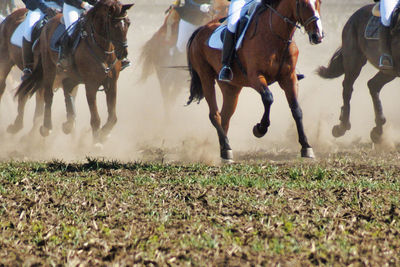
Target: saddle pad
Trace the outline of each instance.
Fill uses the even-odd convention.
[[[50,46],[51,50],[55,52],[59,52],[59,41],[61,37],[62,37],[64,33],[67,34],[65,31],[65,25],[60,23],[57,27],[52,36],[50,40]]]
[[[243,16],[247,16],[247,22],[245,26],[244,25],[243,30],[242,32],[238,34],[238,36],[236,44],[236,50],[239,50],[241,46],[248,28],[260,4],[260,2],[254,0],[253,4],[245,6],[242,11]],[[208,41],[208,43],[209,47],[220,50],[222,50],[223,46],[223,40],[225,29],[227,29],[227,25],[222,24],[221,26],[214,30]]]
[[[371,16],[366,27],[364,36],[366,39],[375,40],[379,40],[379,33],[380,23],[380,19],[379,17]]]
[[[10,39],[11,44],[12,44],[18,47],[22,48],[23,32],[24,32],[23,25],[25,23],[20,23],[15,30],[11,37],[11,41]]]
[[[1,15],[0,16],[0,23],[2,23],[4,21],[5,17]]]

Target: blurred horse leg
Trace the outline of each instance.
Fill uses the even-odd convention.
[[[97,104],[97,93],[99,86],[98,84],[88,83],[85,84],[86,90],[86,96],[91,116],[90,123],[91,124],[94,143],[101,143],[101,140],[99,140],[99,133],[100,123],[101,123],[98,111]]]
[[[64,97],[66,109],[67,117],[67,121],[63,123],[62,128],[64,133],[68,135],[69,134],[74,130],[75,126],[76,113],[75,106],[75,99],[77,83],[72,80],[67,78],[62,81],[63,87]]]
[[[380,92],[384,85],[390,82],[395,79],[395,76],[387,75],[379,71],[372,79],[368,81],[368,85],[371,96],[373,102],[375,114],[375,119],[376,127],[373,128],[370,134],[371,139],[374,143],[378,143],[381,141],[381,137],[383,132],[383,126],[386,122],[386,119],[384,115],[381,101],[379,97]]]
[[[117,92],[117,80],[115,79],[111,79],[105,89],[106,97],[107,104],[108,116],[107,122],[103,125],[99,134],[99,138],[102,143],[106,139],[117,122],[116,108]]]

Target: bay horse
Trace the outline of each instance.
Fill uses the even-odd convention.
[[[145,44],[142,48],[140,59],[142,66],[141,82],[145,82],[149,76],[155,72],[159,81],[162,98],[167,119],[169,116],[170,110],[181,90],[187,86],[188,75],[187,70],[182,68],[187,65],[185,55],[174,54],[170,52],[174,50],[176,45],[178,34],[178,28],[180,19],[179,15],[175,10],[173,5],[168,10],[163,24],[159,29]],[[217,20],[227,15],[228,0],[214,0],[212,4],[210,15],[204,20],[204,24],[212,20]]]
[[[243,41],[242,48],[237,51],[237,59],[232,68],[234,75],[233,81],[229,83],[217,81],[223,96],[223,103],[221,112],[219,111],[216,99],[215,81],[222,66],[221,61],[221,51],[208,47],[207,41],[212,33],[221,24],[213,22],[197,30],[192,36],[188,44],[188,63],[191,76],[190,95],[188,103],[201,100],[204,96],[209,106],[209,118],[212,124],[216,128],[219,139],[222,160],[230,162],[234,159],[227,135],[231,118],[236,108],[242,87],[251,87],[259,93],[265,110],[260,123],[254,126],[253,133],[256,137],[260,138],[266,134],[270,125],[270,108],[273,102],[273,95],[269,88],[270,84],[277,82],[284,91],[297,127],[301,149],[301,156],[310,158],[314,157],[313,151],[307,140],[302,121],[302,112],[298,102],[298,81],[296,73],[296,65],[299,51],[295,43],[292,39],[299,23],[305,28],[312,44],[320,44],[323,38],[322,24],[320,20],[320,0],[281,0],[279,1],[263,1],[248,29],[248,34]]]
[[[339,137],[344,135],[346,131],[351,130],[350,115],[350,102],[353,90],[353,86],[361,71],[367,61],[372,64],[375,68],[379,69],[379,60],[380,56],[379,41],[371,39],[366,39],[364,35],[367,24],[372,15],[373,4],[362,7],[349,18],[343,29],[342,36],[342,45],[333,55],[327,67],[321,66],[316,72],[323,78],[328,79],[336,78],[344,74],[343,87],[343,105],[341,109],[340,119],[340,124],[333,126],[332,133],[334,137]],[[378,71],[376,75],[368,81],[368,87],[373,102],[376,126],[371,130],[370,135],[371,140],[375,143],[382,142],[383,126],[386,122],[380,98],[380,92],[384,85],[390,82],[400,75],[400,36],[398,33],[392,36],[392,48],[394,67],[393,71]]]
[[[5,18],[3,22],[0,25],[0,101],[6,88],[6,80],[13,66],[17,66],[21,71],[23,68],[22,48],[16,46],[11,43],[11,37],[15,30],[24,20],[28,9],[22,8],[15,11]],[[13,134],[17,133],[22,129],[23,125],[24,111],[27,98],[20,98],[18,101],[18,114],[13,124],[7,128],[7,132]],[[36,97],[36,106],[33,119],[34,125],[31,132],[38,127],[38,119],[43,115],[44,107],[44,103],[43,90],[38,90]]]
[[[31,94],[38,89],[38,85],[43,86],[45,103],[44,120],[43,124],[40,128],[40,132],[43,137],[48,136],[52,129],[51,109],[53,98],[53,84],[61,83],[63,87],[67,112],[67,120],[63,125],[63,131],[67,134],[71,132],[75,124],[75,112],[71,93],[78,84],[85,84],[87,100],[91,115],[90,122],[95,143],[102,143],[115,125],[117,121],[116,110],[117,82],[121,68],[121,60],[127,56],[127,34],[130,23],[127,12],[134,4],[124,5],[115,0],[100,0],[84,17],[82,27],[84,34],[73,55],[73,64],[65,70],[57,69],[58,53],[51,50],[50,45],[50,40],[61,20],[61,15],[57,16],[50,20],[43,29],[40,37],[41,65],[35,68],[32,75],[20,85],[16,94],[19,98]],[[108,111],[108,120],[101,129],[97,106],[96,97],[100,86],[104,87]]]

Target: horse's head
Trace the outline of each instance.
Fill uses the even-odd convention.
[[[127,35],[128,29],[130,25],[130,21],[127,14],[127,10],[131,8],[133,4],[122,5],[119,1],[113,0],[101,0],[87,13],[88,19],[91,20],[96,32],[103,33],[103,38],[112,43],[115,48],[115,52],[118,59],[122,59],[126,57],[128,53]]]
[[[320,16],[320,12],[321,0],[296,0],[296,6],[295,8],[296,12],[295,16],[297,21],[304,27],[307,32],[309,36],[310,42],[313,44],[317,44],[321,43],[324,36],[321,19]]]

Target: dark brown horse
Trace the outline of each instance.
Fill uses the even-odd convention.
[[[30,94],[42,86],[44,87],[45,106],[44,123],[39,130],[42,136],[48,136],[52,128],[51,110],[53,98],[53,84],[62,83],[66,102],[67,120],[63,125],[64,133],[70,133],[75,125],[75,112],[71,93],[78,84],[85,84],[87,100],[91,115],[91,124],[94,141],[102,143],[117,122],[116,110],[117,82],[121,68],[121,59],[127,56],[127,34],[130,22],[126,11],[134,5],[122,5],[119,1],[111,0],[100,0],[85,16],[82,28],[87,34],[80,42],[73,55],[73,64],[64,71],[57,69],[56,65],[59,55],[50,49],[50,39],[60,22],[60,16],[55,17],[46,24],[40,36],[41,65],[35,68],[31,77],[22,83],[18,89],[17,96],[22,97]],[[100,120],[97,107],[96,96],[100,86],[104,87],[106,95],[108,114],[108,120],[100,130]]]
[[[141,79],[142,82],[146,81],[149,76],[155,72],[159,81],[165,112],[167,113],[167,118],[173,104],[181,90],[187,86],[188,75],[186,69],[182,69],[179,67],[186,65],[186,56],[178,53],[172,54],[176,45],[178,32],[178,26],[180,19],[179,15],[173,6],[169,9],[163,24],[160,28],[145,44],[142,49],[140,60],[143,65]],[[213,2],[210,15],[204,20],[204,24],[210,21],[210,20],[219,19],[226,15],[228,3],[226,0],[217,0]]]
[[[0,25],[0,97],[0,101],[4,93],[6,86],[6,79],[10,72],[13,66],[17,66],[21,70],[23,69],[22,50],[20,47],[11,44],[11,37],[15,30],[25,18],[25,16],[28,10],[24,8],[15,11],[6,18]],[[23,121],[26,98],[20,98],[18,101],[18,114],[13,124],[8,127],[7,131],[14,134],[21,130],[23,126]],[[43,114],[44,105],[43,90],[39,90],[36,96],[36,107],[34,115],[34,126],[32,130],[36,129],[40,118]]]
[[[233,65],[234,79],[231,83],[217,81],[223,96],[223,105],[220,113],[217,105],[215,87],[215,81],[222,66],[221,61],[221,52],[208,47],[207,41],[211,34],[220,25],[216,23],[211,23],[201,28],[194,33],[188,45],[188,58],[189,68],[192,76],[189,103],[200,100],[205,97],[209,107],[209,118],[217,131],[219,139],[222,159],[230,161],[234,158],[227,136],[230,120],[236,108],[240,92],[243,87],[251,87],[260,93],[265,111],[260,123],[253,128],[254,135],[259,138],[266,134],[270,125],[270,108],[273,101],[273,96],[268,86],[276,81],[284,91],[297,126],[299,141],[302,147],[301,152],[302,157],[313,157],[313,151],[307,140],[303,127],[301,110],[297,100],[298,94],[298,82],[295,70],[298,56],[298,49],[292,38],[299,22],[309,34],[311,43],[317,44],[321,42],[323,37],[322,28],[319,16],[320,0],[279,0],[271,4],[263,3],[256,18],[252,21],[241,49],[237,53],[242,69],[237,62]]]
[[[339,137],[344,135],[346,131],[351,129],[350,118],[350,102],[353,90],[353,85],[360,73],[364,65],[369,61],[374,67],[378,68],[380,55],[379,44],[378,40],[365,39],[364,35],[367,24],[372,15],[372,9],[374,5],[368,5],[360,9],[353,14],[345,25],[342,34],[342,47],[335,52],[330,61],[328,67],[319,67],[318,74],[322,77],[328,79],[336,78],[344,74],[343,87],[343,105],[341,109],[340,124],[333,127],[332,131],[333,137]],[[374,143],[380,143],[383,131],[383,125],[387,122],[383,114],[382,104],[379,95],[382,87],[400,75],[400,35],[398,34],[393,36],[392,41],[392,49],[394,64],[394,71],[379,71],[373,78],[368,81],[368,86],[374,106],[376,126],[371,130],[370,137]]]

